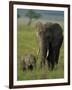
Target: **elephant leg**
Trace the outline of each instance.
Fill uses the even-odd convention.
[[[63,39],[63,35],[60,40],[59,44],[56,49],[56,64],[58,64],[59,57],[60,49],[62,45]]]
[[[50,70],[53,65],[53,49],[51,43],[49,43],[49,53],[47,57],[47,61],[48,67]]]
[[[51,66],[51,70],[55,69],[54,68],[54,64],[55,64],[53,59],[54,59],[52,56]]]
[[[56,64],[58,64],[59,56],[60,49],[56,49],[55,61]]]
[[[48,68],[52,70],[53,70],[55,62],[55,55],[54,57],[55,53],[54,49],[50,48],[49,51],[49,55],[47,56]]]
[[[43,47],[41,51],[40,54],[41,52],[40,58],[41,56],[41,68],[45,66],[45,61],[47,53],[47,50],[45,46],[44,49]]]
[[[51,70],[55,69],[54,68],[55,62],[55,49],[52,49],[51,58]]]
[[[47,57],[47,61],[48,67],[50,70],[51,64],[51,55],[50,51],[48,56]]]
[[[55,59],[55,63],[58,64],[59,57],[61,45],[62,45],[63,38],[62,38],[59,44],[59,47],[58,45],[55,51],[56,52],[55,56],[56,54]]]
[[[53,53],[50,53],[47,59],[48,64],[48,68],[52,70],[53,70],[54,66],[54,57]]]

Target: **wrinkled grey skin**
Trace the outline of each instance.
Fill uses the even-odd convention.
[[[22,59],[22,65],[23,71],[27,70],[31,70],[32,71],[34,67],[35,69],[36,65],[36,59],[34,55],[30,54],[25,54]]]
[[[50,24],[47,23],[43,25],[41,22],[38,22],[36,26],[37,30],[37,37],[39,42],[39,46],[41,59],[41,67],[44,67],[45,65],[45,61],[46,59],[48,63],[48,67],[52,70],[54,69],[55,64],[58,64],[59,55],[61,46],[63,41],[62,29],[60,25],[56,23],[54,24],[50,23]],[[47,54],[48,52],[48,56]]]

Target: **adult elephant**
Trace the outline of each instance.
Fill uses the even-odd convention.
[[[59,55],[61,46],[63,41],[63,38],[62,29],[60,25],[56,23],[52,24],[52,23],[41,24],[43,23],[39,22],[36,24],[37,36],[39,42],[39,46],[41,61],[41,67],[45,66],[45,62],[47,59],[48,65],[48,66],[52,71],[54,68],[55,64],[58,64]]]

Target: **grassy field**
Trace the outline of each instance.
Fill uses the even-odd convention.
[[[17,31],[17,80],[30,80],[45,79],[50,79],[63,78],[64,76],[64,47],[63,43],[60,51],[59,62],[58,67],[53,70],[54,71],[49,71],[47,65],[46,66],[46,67],[41,69],[39,68],[40,60],[39,58],[37,61],[37,68],[35,69],[31,72],[32,71],[27,71],[23,72],[22,67],[21,60],[25,53],[31,53],[35,55],[37,58],[37,53],[38,47],[36,35],[35,30],[35,28],[31,26],[23,25],[25,24],[19,24],[18,22]]]

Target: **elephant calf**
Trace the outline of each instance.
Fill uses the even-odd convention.
[[[41,67],[45,66],[45,61],[46,59],[48,63],[48,67],[52,69],[50,70],[53,70],[56,63],[57,65],[58,63],[59,55],[61,46],[63,41],[63,38],[62,29],[60,25],[56,23],[50,23],[48,26],[48,23],[44,24],[43,24],[40,22],[39,21],[36,25],[37,32],[37,36],[39,44],[40,53],[41,59]],[[47,54],[48,52],[48,56]]]
[[[30,54],[25,54],[23,57],[22,61],[22,65],[23,71],[27,70],[31,70],[32,71],[35,66],[36,68],[36,59],[34,55]]]

